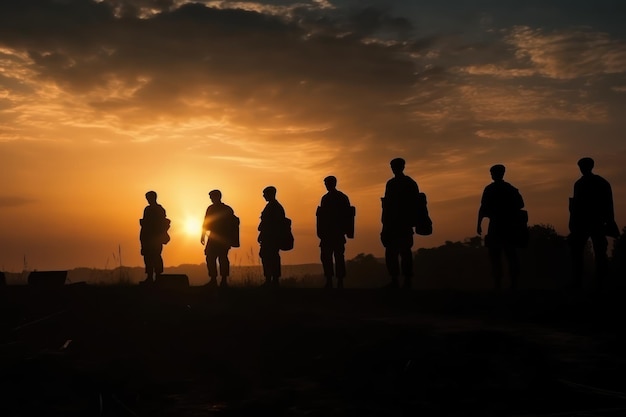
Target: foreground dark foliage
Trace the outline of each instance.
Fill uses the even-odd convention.
[[[341,293],[302,289],[267,291],[252,289],[209,291],[197,287],[170,293],[138,287],[106,287],[70,286],[55,291],[36,292],[26,287],[6,287],[2,293],[0,357],[0,414],[4,416],[54,415],[73,416],[207,416],[389,416],[412,415],[447,416],[498,416],[581,415],[582,410],[600,416],[626,414],[625,349],[622,294],[565,294],[557,292],[533,292],[513,294],[442,292],[385,292],[370,290],[347,290]]]

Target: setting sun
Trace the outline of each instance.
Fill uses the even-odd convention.
[[[198,236],[201,234],[202,228],[201,220],[200,220],[193,218],[189,218],[185,220],[184,227],[184,233],[189,236],[193,237]]]

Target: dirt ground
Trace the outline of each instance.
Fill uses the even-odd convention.
[[[626,345],[624,292],[592,293],[530,292],[511,294],[367,290],[328,291],[309,289],[276,289],[236,288],[220,291],[197,287],[168,291],[138,286],[99,286],[73,285],[54,290],[38,290],[21,285],[0,289],[0,416],[481,416],[626,416]]]

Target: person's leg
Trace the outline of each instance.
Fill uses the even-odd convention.
[[[144,255],[144,256],[146,279],[141,282],[150,283],[154,281],[154,267],[151,260],[149,255]]]
[[[228,285],[228,282],[227,282],[230,270],[230,264],[228,256],[229,247],[223,246],[220,250],[218,258],[219,259],[219,263],[221,280],[220,285],[224,287]]]
[[[499,246],[492,246],[488,248],[488,252],[492,271],[492,275],[494,282],[494,290],[500,290],[501,288],[503,271],[502,270],[502,260],[501,256],[502,248]]]
[[[164,269],[164,265],[162,255],[162,254],[163,245],[159,243],[156,244],[155,245],[155,266],[154,264],[156,278],[157,277],[159,276],[163,273]]]
[[[596,278],[596,288],[601,289],[605,283],[606,278],[608,277],[609,267],[609,263],[607,253],[608,245],[608,241],[605,235],[600,233],[591,236],[593,246],[594,254]]]
[[[517,249],[513,244],[507,245],[504,249],[507,260],[508,268],[511,281],[511,289],[515,290],[517,288],[518,280],[520,273],[519,257],[518,256]]]
[[[149,284],[154,282],[155,277],[155,273],[158,268],[157,266],[158,262],[157,258],[159,255],[156,250],[154,245],[152,245],[148,242],[144,242],[142,245],[142,253],[144,258],[146,277],[145,281],[141,281],[141,283]]]
[[[333,268],[333,250],[332,246],[325,242],[322,242],[320,246],[320,258],[323,268],[324,277],[326,278],[326,288],[332,288]]]
[[[402,274],[404,278],[403,286],[408,289],[410,289],[412,285],[413,269],[413,255],[411,250],[411,246],[406,246],[401,249],[400,253]]]
[[[142,282],[148,282],[153,280],[154,276],[154,267],[152,258],[148,248],[146,247],[142,250],[145,266],[146,279]]]
[[[397,246],[393,245],[389,245],[385,250],[385,259],[386,267],[391,279],[389,286],[394,288],[398,286],[398,278],[400,273],[399,252]]]
[[[342,289],[343,287],[343,282],[346,275],[345,252],[345,244],[341,243],[336,246],[334,250],[335,267],[336,271],[337,283],[337,288]]]
[[[215,247],[210,240],[207,244],[205,251],[207,268],[210,279],[207,285],[212,286],[217,285],[217,263],[216,265],[218,255]]]
[[[571,233],[568,238],[568,242],[570,247],[571,260],[572,264],[572,287],[576,289],[581,289],[582,285],[584,270],[584,251],[589,236],[587,234],[579,233]]]
[[[265,286],[271,284],[272,273],[272,269],[270,252],[267,247],[268,246],[261,245],[259,255],[260,256],[263,270],[263,274],[265,278]]]
[[[274,262],[273,275],[272,273],[273,279],[272,283],[275,287],[279,286],[279,279],[281,276],[281,260],[279,250],[278,248],[275,248],[273,256]]]

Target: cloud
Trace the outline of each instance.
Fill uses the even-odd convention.
[[[289,153],[302,156],[301,166],[324,168],[341,161],[347,170],[368,166],[380,173],[388,168],[379,159],[399,155],[424,163],[433,158],[466,165],[469,158],[494,151],[497,146],[485,131],[555,150],[562,140],[550,132],[553,127],[529,129],[537,134],[533,139],[517,135],[532,123],[607,123],[610,117],[605,101],[577,86],[557,82],[583,76],[621,75],[623,42],[598,31],[575,29],[548,30],[519,25],[504,32],[482,27],[476,37],[450,32],[423,37],[412,20],[392,14],[392,10],[367,7],[341,8],[326,2],[304,1],[229,2],[139,1],[61,2],[38,0],[27,5],[0,3],[0,59],[4,68],[0,80],[6,99],[0,106],[0,121],[11,120],[11,130],[0,132],[4,140],[62,138],[57,126],[88,130],[96,143],[170,141],[197,152],[212,151],[227,158],[242,151],[242,158],[232,160],[247,166],[275,158],[281,164],[294,163]],[[458,160],[458,149],[463,147],[465,157]]]
[[[483,129],[475,132],[476,136],[497,141],[513,141],[524,140],[540,148],[553,150],[562,146],[556,141],[554,132],[549,132],[533,129],[508,129],[504,130],[492,129]]]
[[[218,126],[231,132],[247,133],[246,141],[262,143],[293,139],[332,142],[340,149],[339,136],[352,149],[377,130],[394,131],[408,109],[401,103],[416,82],[415,64],[402,45],[411,27],[407,20],[373,9],[326,14],[327,5],[311,2],[307,8],[291,8],[289,16],[227,7],[230,3],[214,8],[196,4],[146,2],[133,4],[160,10],[146,17],[136,10],[134,18],[126,2],[82,3],[37,1],[31,8],[0,6],[0,23],[5,27],[0,42],[4,49],[22,60],[6,71],[11,75],[23,73],[22,82],[37,92],[26,97],[13,90],[23,127],[47,127],[52,123],[78,127],[109,127],[121,137],[124,132],[138,140],[160,137],[175,124]],[[371,42],[378,36],[393,36],[394,41]],[[118,17],[120,7],[125,10],[123,19]]]
[[[18,196],[0,196],[0,209],[11,208],[21,207],[33,204],[37,202],[35,199]]]
[[[548,32],[541,29],[535,29],[525,26],[512,28],[507,41],[516,48],[516,54],[519,59],[526,60],[531,64],[536,73],[542,76],[558,79],[570,79],[597,75],[626,73],[626,41],[618,39],[614,39],[607,33],[597,32],[587,29],[567,29]]]
[[[495,30],[491,33],[503,36],[502,38],[494,37],[489,44],[476,46],[470,44],[465,47],[467,53],[456,64],[453,71],[474,76],[493,77],[500,79],[515,79],[535,77],[542,77],[558,80],[572,80],[580,78],[603,77],[617,74],[622,75],[626,74],[626,41],[604,32],[595,31],[590,28],[565,28],[549,30],[527,26],[517,26],[510,28]]]

